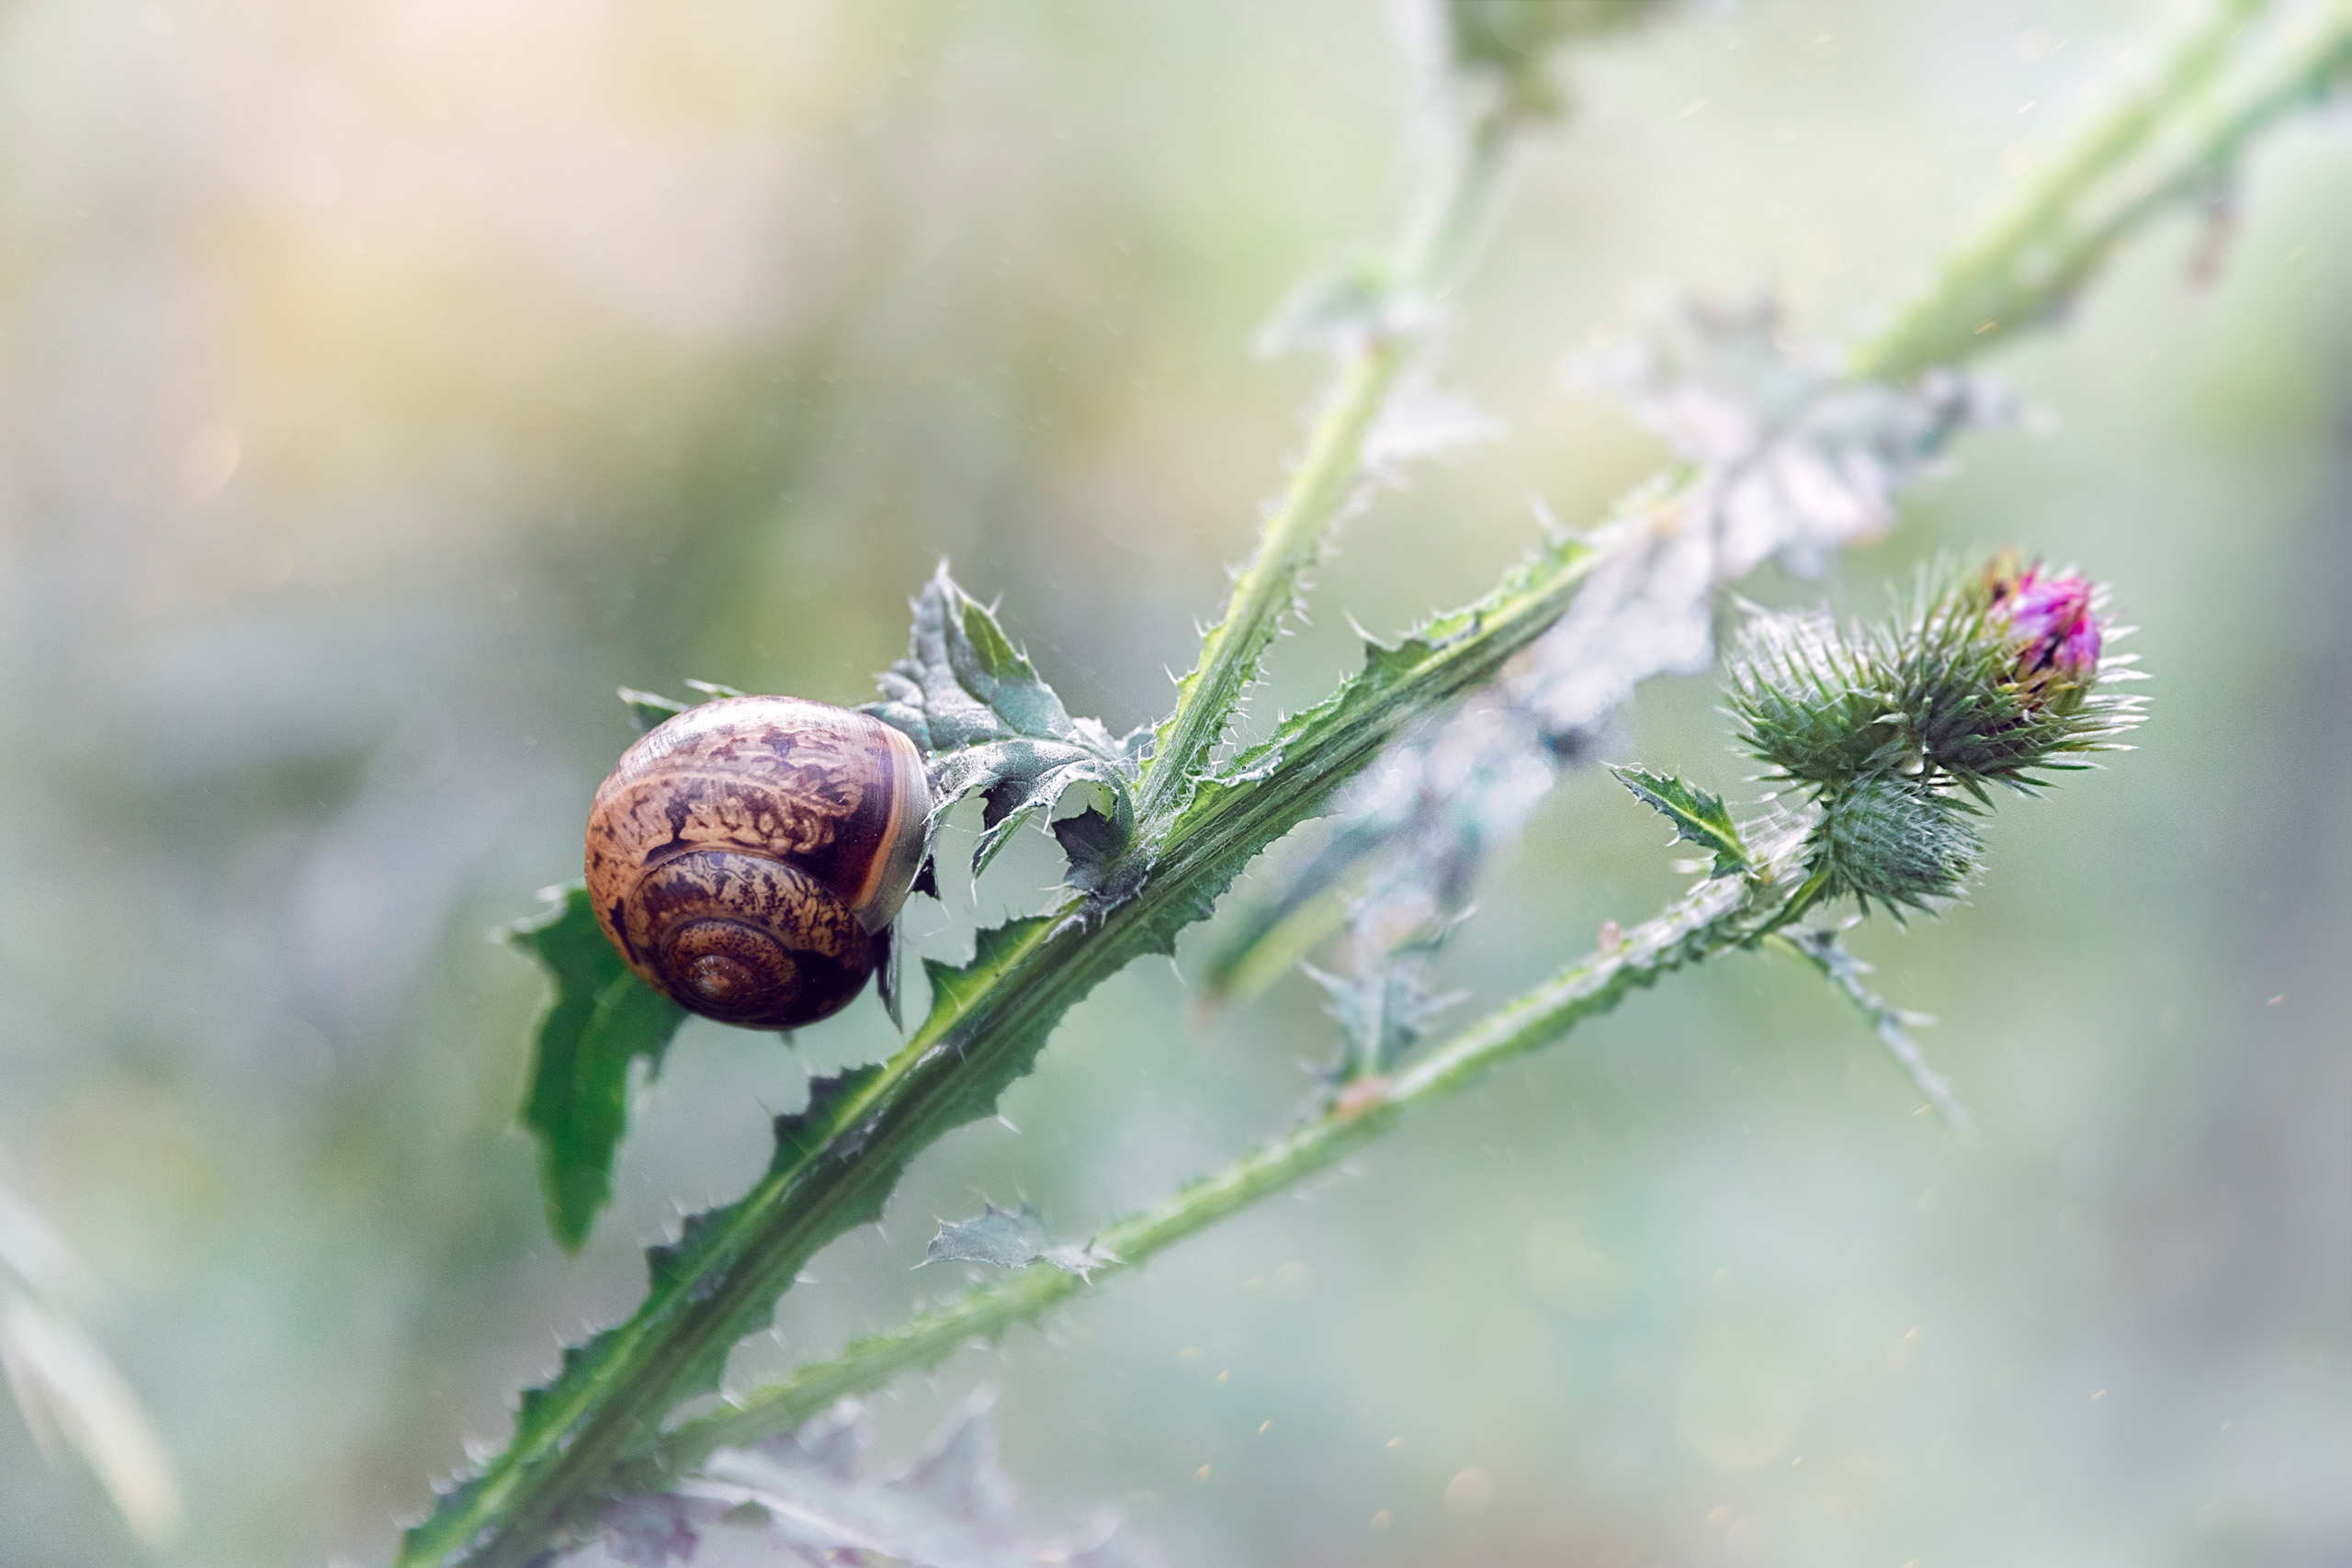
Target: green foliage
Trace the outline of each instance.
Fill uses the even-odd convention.
[[[2215,0],[2158,51],[2154,69],[2124,78],[2064,143],[2041,159],[1919,298],[1851,356],[1850,368],[1858,376],[1894,379],[1968,357],[1987,344],[2062,319],[2120,245],[2159,215],[2231,188],[2250,145],[2285,117],[2328,102],[2352,74],[2352,17],[2332,0],[2300,6],[2262,0]]]
[[[1560,539],[1513,570],[1491,594],[1396,645],[1370,644],[1363,671],[1199,788],[1153,846],[1148,874],[1113,899],[1075,895],[1053,911],[980,932],[968,964],[928,964],[933,1002],[922,1027],[888,1063],[816,1086],[808,1111],[779,1122],[776,1161],[741,1202],[690,1220],[678,1244],[650,1253],[650,1294],[628,1322],[567,1351],[556,1382],[525,1396],[514,1438],[481,1477],[459,1487],[403,1542],[403,1563],[440,1562],[495,1519],[497,1535],[467,1561],[523,1563],[547,1532],[574,1521],[601,1478],[643,1452],[663,1416],[679,1403],[711,1391],[730,1345],[768,1323],[775,1302],[815,1251],[851,1227],[872,1221],[912,1156],[954,1127],[990,1114],[1004,1087],[1027,1072],[1059,1019],[1099,983],[1145,953],[1171,952],[1177,932],[1204,917],[1250,858],[1302,820],[1407,728],[1486,680],[1555,620],[1600,557],[1593,546]],[[949,609],[978,649],[962,605],[944,590],[918,603],[918,645],[939,649],[939,660],[899,671],[890,694],[933,736],[943,713],[973,732],[1001,722],[963,705],[978,701],[954,670]]]
[[[1020,1268],[1045,1256],[1052,1246],[1050,1235],[1035,1209],[1024,1201],[1018,1210],[1004,1210],[990,1201],[980,1216],[966,1221],[944,1223],[927,1247],[925,1262],[977,1261],[1001,1268]]]
[[[1333,789],[1358,773],[1410,723],[1486,682],[1553,624],[1609,547],[1578,538],[1551,541],[1508,572],[1495,590],[1468,606],[1433,618],[1396,644],[1367,640],[1363,665],[1322,702],[1281,722],[1274,733],[1199,783],[1189,804],[1168,831],[1173,844],[1216,833],[1238,816],[1256,815],[1235,798],[1278,778],[1290,825],[1319,809]]]
[[[1385,954],[1361,974],[1340,976],[1305,965],[1306,974],[1324,988],[1329,998],[1327,1012],[1340,1026],[1347,1049],[1334,1077],[1345,1081],[1388,1070],[1425,1036],[1436,1016],[1463,999],[1464,992],[1434,993],[1427,983],[1428,962],[1444,934],[1441,931],[1401,945]]]
[[[786,1255],[774,1236],[775,1196],[815,1159],[838,1151],[843,1134],[867,1113],[883,1067],[868,1066],[812,1081],[805,1109],[775,1119],[775,1154],[767,1175],[741,1201],[689,1216],[676,1241],[647,1248],[648,1295],[629,1320],[564,1349],[557,1377],[521,1394],[506,1461],[442,1494],[434,1514],[403,1539],[401,1562],[439,1562],[469,1546],[481,1508],[503,1509],[507,1529],[471,1561],[528,1561],[537,1554],[516,1544],[575,1522],[579,1501],[614,1467],[643,1450],[669,1408],[717,1390],[726,1358],[735,1342],[766,1325],[782,1287],[773,1259]],[[666,1359],[661,1380],[616,1380],[610,1369],[658,1345]],[[838,1231],[879,1218],[880,1193],[838,1213]],[[546,1472],[557,1483],[516,1499],[523,1477]]]
[[[532,1030],[534,1051],[523,1120],[538,1144],[542,1186],[550,1229],[566,1250],[577,1250],[586,1238],[595,1215],[609,1201],[611,1166],[627,1121],[627,1099],[631,1063],[642,1056],[657,1073],[664,1053],[686,1014],[684,1009],[647,986],[626,966],[596,920],[583,884],[548,890],[549,909],[504,930],[505,939],[537,961],[548,973],[551,991]]]
[[[982,871],[1024,821],[1049,821],[1066,794],[1081,785],[1098,786],[1097,804],[1081,814],[1097,821],[1059,836],[1076,871],[1096,877],[1127,848],[1135,829],[1134,790],[1148,734],[1144,729],[1116,739],[1096,720],[1072,717],[1057,695],[1008,639],[992,614],[956,586],[943,563],[916,603],[909,653],[880,679],[886,696],[864,709],[909,735],[930,761],[933,797],[932,830],[948,807],[975,793],[984,796],[983,829],[974,852],[973,871]]]
[[[999,988],[1046,944],[1063,922],[1049,915],[1019,919],[977,932],[973,958],[960,966],[925,959],[932,997],[931,1010],[908,1047],[909,1052],[926,1050],[932,1043],[963,1037],[1000,1002]],[[961,1084],[940,1114],[951,1118],[939,1131],[994,1115],[997,1097],[1012,1080],[1026,1072],[1054,1020],[1019,1021],[1016,1032],[1000,1035],[1007,1061],[1003,1075],[976,1076]]]
[[[1634,767],[1611,765],[1610,771],[1638,798],[1675,824],[1676,840],[1692,842],[1714,855],[1711,875],[1720,877],[1746,871],[1750,867],[1749,852],[1720,797],[1691,785],[1674,775],[1653,773]]]

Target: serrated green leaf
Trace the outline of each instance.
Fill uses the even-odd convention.
[[[1691,841],[1714,854],[1712,875],[1719,877],[1743,872],[1751,865],[1751,857],[1721,797],[1690,784],[1673,775],[1655,773],[1635,767],[1611,765],[1610,770],[1636,797],[1669,819],[1677,829],[1677,841]]]
[[[884,698],[864,709],[905,731],[928,754],[1016,737],[1080,743],[1080,727],[1026,659],[1015,649],[989,609],[960,590],[943,562],[914,604],[909,652],[879,678]]]
[[[1340,1027],[1347,1052],[1339,1071],[1344,1078],[1389,1069],[1425,1035],[1433,1018],[1462,999],[1465,992],[1433,994],[1427,984],[1427,960],[1435,942],[1424,941],[1389,953],[1367,973],[1341,976],[1303,964],[1306,973],[1324,989],[1329,1000],[1325,1012]]]
[[[1120,765],[1082,749],[1027,739],[1012,739],[967,749],[942,760],[934,770],[934,792],[946,802],[977,793],[984,794],[983,830],[975,846],[973,867],[976,875],[985,869],[1025,821],[1049,822],[1066,793],[1083,784],[1098,785],[1108,793],[1113,809],[1108,817],[1091,811],[1108,829],[1075,842],[1063,840],[1076,870],[1091,874],[1130,840],[1135,820],[1128,787],[1132,775]]]
[[[931,990],[932,1006],[914,1039],[916,1043],[943,1038],[958,1024],[1017,962],[1040,943],[1057,921],[1051,916],[1034,916],[1016,919],[976,932],[974,957],[960,966],[928,958],[922,962]]]
[[[962,592],[942,565],[916,604],[909,654],[880,679],[885,699],[864,709],[911,737],[930,759],[934,825],[950,807],[977,793],[988,802],[973,861],[975,874],[983,871],[1023,823],[1047,824],[1068,790],[1083,784],[1098,784],[1110,795],[1112,808],[1100,828],[1064,840],[1078,883],[1095,886],[1133,839],[1133,795],[1143,733],[1114,740],[1096,720],[1072,718],[1057,694],[1005,636],[991,612]]]
[[[944,1223],[926,1248],[925,1263],[946,1261],[976,1261],[1004,1269],[1021,1268],[1046,1254],[1052,1247],[1051,1236],[1036,1209],[1024,1201],[1018,1210],[1005,1210],[990,1201],[986,1204],[983,1214],[969,1220]]]
[[[735,688],[718,683],[691,679],[684,682],[686,686],[705,694],[695,703],[683,703],[656,694],[628,687],[617,688],[617,694],[628,707],[640,734],[647,732],[702,702],[723,698],[741,697],[747,694]]]
[[[553,905],[547,912],[505,929],[504,938],[537,960],[549,976],[550,994],[533,1028],[534,1055],[523,1119],[538,1143],[542,1185],[550,1229],[567,1251],[583,1244],[596,1213],[609,1201],[611,1162],[626,1124],[629,1065],[642,1055],[655,1072],[686,1011],[647,986],[627,968],[598,924],[583,884],[548,890]]]
[[[614,1360],[693,1314],[707,1314],[706,1331],[690,1337],[657,1411],[628,1422],[610,1457],[624,1459],[650,1438],[662,1414],[677,1403],[717,1392],[727,1356],[736,1342],[767,1325],[786,1279],[755,1290],[736,1290],[739,1271],[760,1272],[760,1221],[772,1217],[774,1193],[821,1154],[854,1153],[854,1141],[844,1134],[872,1109],[869,1092],[887,1069],[879,1064],[811,1080],[806,1106],[774,1121],[775,1149],[767,1177],[741,1201],[687,1216],[677,1240],[647,1247],[648,1294],[630,1320],[563,1349],[556,1377],[519,1396],[513,1449],[555,1459],[561,1453],[560,1437],[627,1391],[608,1375]],[[437,1538],[478,1499],[488,1481],[476,1477],[443,1493],[434,1515],[410,1533],[402,1558],[421,1550],[431,1562],[455,1549]],[[885,1186],[834,1216],[827,1236],[879,1219]]]

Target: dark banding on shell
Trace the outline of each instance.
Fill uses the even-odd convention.
[[[628,751],[598,791],[587,828],[586,867],[590,892],[607,936],[639,976],[693,1010],[746,1027],[792,1027],[827,1016],[853,999],[881,957],[883,931],[899,910],[920,864],[930,799],[921,758],[905,736],[865,715],[797,699],[751,696],[707,703],[659,726]]]

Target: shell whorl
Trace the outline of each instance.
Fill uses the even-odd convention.
[[[707,703],[660,726],[629,749],[598,791],[587,828],[586,867],[590,892],[605,931],[635,973],[686,1007],[725,1021],[756,1027],[789,1028],[825,1017],[853,999],[881,957],[884,931],[901,906],[920,863],[929,796],[920,756],[904,735],[862,714],[787,697],[742,697]]]

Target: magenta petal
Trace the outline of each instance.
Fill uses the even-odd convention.
[[[2092,585],[2080,576],[2044,578],[2030,569],[1996,599],[1993,612],[2007,622],[2018,646],[2017,673],[2021,680],[2049,671],[2076,679],[2096,671],[2102,645],[2101,632],[2091,608]]]

